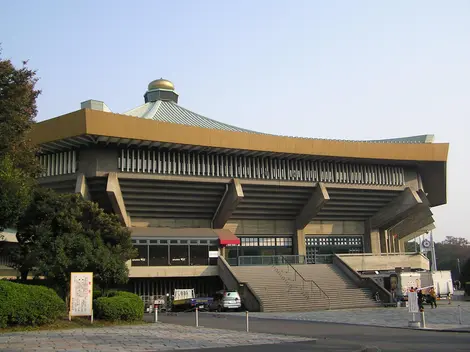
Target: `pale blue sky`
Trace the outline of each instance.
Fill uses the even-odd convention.
[[[114,112],[122,112],[141,104],[148,82],[162,76],[175,82],[182,106],[217,120],[250,129],[278,134],[311,137],[350,139],[376,139],[429,133],[436,135],[436,142],[451,142],[448,170],[448,205],[434,208],[438,240],[447,235],[470,237],[467,202],[470,196],[467,180],[470,170],[469,143],[466,139],[470,131],[470,1],[316,1],[312,0],[192,1],[23,1],[3,0],[0,9],[0,38],[4,55],[18,63],[29,58],[29,66],[37,69],[43,94],[39,98],[39,121],[79,109],[79,102],[92,98],[105,101]]]

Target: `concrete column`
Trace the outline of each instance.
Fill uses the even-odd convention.
[[[113,209],[120,219],[122,224],[127,227],[130,227],[131,225],[130,217],[128,216],[122,195],[118,178],[116,172],[112,172],[108,174],[108,179],[106,189],[107,193]]]
[[[381,253],[381,240],[380,231],[377,229],[372,229],[374,230],[370,230],[370,235],[369,235],[371,243],[371,246],[370,253],[378,254]]]
[[[299,255],[306,255],[305,235],[305,233],[303,229],[301,230],[296,230],[296,232],[293,237],[294,253],[294,254]]]
[[[389,228],[418,212],[423,202],[417,192],[407,188],[402,193],[371,217],[370,222],[372,228]]]
[[[79,194],[86,200],[91,200],[91,195],[90,197],[89,189],[87,184],[85,174],[81,173],[77,175],[76,187],[75,188],[75,193]]]
[[[226,251],[227,253],[226,248],[226,246],[222,246],[224,247],[221,247],[220,251],[220,255],[225,258],[226,258]]]
[[[433,215],[430,209],[425,206],[419,213],[406,219],[395,226],[390,230],[397,234],[400,239],[405,238],[408,240],[415,238],[409,236],[412,235],[419,231],[419,230],[431,225],[434,223]]]
[[[411,240],[422,235],[435,229],[434,221],[428,224],[430,225],[427,225],[415,231],[400,238],[400,241],[402,241],[406,242]],[[430,222],[433,219],[429,219]]]
[[[381,252],[381,245],[379,229],[372,229],[370,226],[370,221],[365,221],[365,224],[364,229],[365,227],[364,236],[364,252],[367,253],[373,253],[377,254]]]
[[[243,202],[244,195],[241,183],[238,179],[232,179],[232,182],[228,186],[227,191],[221,200],[218,209],[214,215],[212,222],[212,227],[216,229],[222,229],[225,225],[228,220],[236,209],[239,203]]]
[[[379,230],[380,240],[380,252],[378,253],[388,253],[387,235],[387,231],[385,229],[381,229]]]
[[[330,198],[327,191],[326,186],[322,183],[318,183],[317,187],[313,191],[308,201],[297,216],[295,221],[297,230],[301,230],[305,228],[308,224],[316,215],[328,201]]]
[[[399,251],[400,253],[404,253],[406,251],[405,249],[405,245],[406,241],[399,239],[398,240],[398,245]]]

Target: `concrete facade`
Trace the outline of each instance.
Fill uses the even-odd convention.
[[[397,253],[399,254],[385,254],[381,255],[361,254],[340,254],[339,257],[355,271],[386,271],[393,270],[396,268],[408,267],[414,269],[425,270],[429,270],[429,260],[420,254],[408,255]]]

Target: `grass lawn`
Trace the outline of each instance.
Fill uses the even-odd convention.
[[[17,332],[34,331],[57,330],[69,329],[82,328],[97,328],[114,326],[127,325],[142,325],[147,323],[143,321],[127,322],[129,321],[118,321],[114,322],[106,321],[94,320],[92,325],[89,318],[76,317],[69,321],[67,317],[63,317],[65,318],[56,321],[55,323],[38,326],[19,326],[4,328],[0,328],[0,334],[5,333]]]

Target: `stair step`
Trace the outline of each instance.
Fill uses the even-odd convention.
[[[332,309],[340,309],[358,307],[376,307],[380,305],[372,299],[372,294],[370,290],[358,287],[333,264],[316,264],[314,265],[296,265],[293,267],[308,281],[304,282],[294,270],[285,266],[245,267],[232,267],[232,271],[240,282],[247,283],[262,302],[263,310],[267,312],[319,310]],[[324,293],[329,297],[330,303]]]

